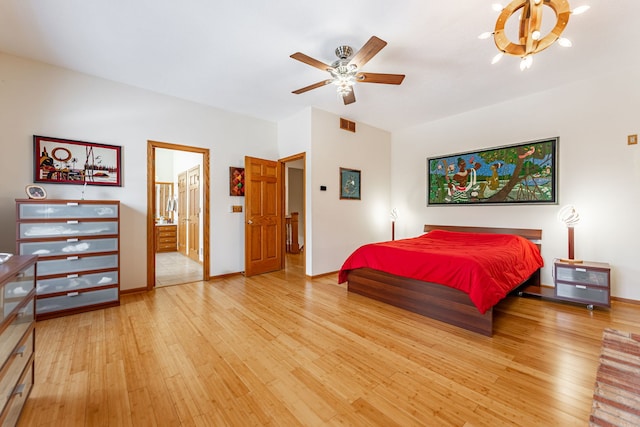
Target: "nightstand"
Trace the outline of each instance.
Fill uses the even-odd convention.
[[[610,266],[606,263],[591,262],[573,263],[558,261],[554,261],[554,282],[555,286],[554,299],[586,304],[590,311],[595,306],[606,307],[610,307]]]

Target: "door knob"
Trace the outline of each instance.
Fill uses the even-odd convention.
[[[246,222],[250,225],[254,223],[253,222],[252,220],[248,220],[248,222]]]

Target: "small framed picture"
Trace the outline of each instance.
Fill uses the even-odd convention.
[[[361,200],[361,171],[352,169],[340,168],[340,199]]]
[[[44,188],[40,186],[36,185],[28,185],[24,188],[27,194],[30,199],[45,199],[46,197],[46,192]]]

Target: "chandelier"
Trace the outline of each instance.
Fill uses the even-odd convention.
[[[493,32],[482,33],[478,38],[485,39],[493,36],[499,52],[492,60],[492,64],[496,63],[506,54],[521,57],[520,69],[524,70],[531,67],[533,60],[533,55],[542,51],[557,41],[562,47],[571,47],[571,41],[561,36],[568,23],[570,15],[584,13],[590,6],[581,6],[572,11],[567,0],[514,0],[505,7],[494,4],[493,8],[500,13]],[[510,18],[520,11],[518,34],[519,38],[518,42],[512,42],[505,33],[505,27]],[[545,6],[549,8],[554,12],[556,19],[556,25],[546,34],[542,34],[542,19]]]

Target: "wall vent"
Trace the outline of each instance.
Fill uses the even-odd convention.
[[[356,123],[352,121],[342,118],[340,118],[340,128],[351,132],[356,132]]]

